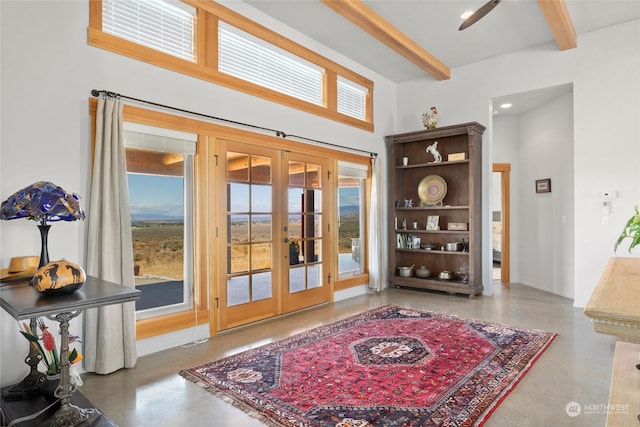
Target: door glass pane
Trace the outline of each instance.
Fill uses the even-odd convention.
[[[289,259],[289,265],[295,265],[299,264],[301,257],[301,241],[297,238],[290,238],[288,243]]]
[[[227,224],[229,225],[228,242],[233,243],[247,243],[249,240],[249,215],[228,215],[228,220]]]
[[[272,256],[271,249],[271,243],[264,244],[251,244],[251,269],[254,270],[270,269]]]
[[[312,242],[314,242],[314,251],[315,257],[313,261],[314,262],[322,262],[322,261],[321,257],[322,253],[321,249],[322,241],[321,239],[316,239]]]
[[[302,215],[289,215],[288,220],[288,229],[289,239],[297,239],[301,238],[302,234]]]
[[[261,212],[268,213],[272,211],[271,203],[272,197],[271,193],[272,189],[271,186],[265,185],[251,185],[251,210],[253,214]]]
[[[309,289],[316,288],[321,286],[321,264],[315,264],[307,267],[307,288]]]
[[[311,164],[307,164],[306,178],[306,186],[313,188],[320,188],[320,179],[321,169],[320,165]]]
[[[227,181],[234,181],[247,182],[249,179],[249,171],[248,167],[249,161],[249,155],[241,153],[227,152]]]
[[[321,210],[321,191],[319,190],[314,190],[312,195],[314,203],[313,204],[314,208],[313,211],[316,212],[320,212]]]
[[[305,185],[305,164],[300,162],[293,162],[289,161],[289,187],[301,187]]]
[[[251,181],[255,183],[262,183],[271,184],[271,159],[266,157],[252,156],[251,161]]]
[[[322,235],[322,216],[320,215],[314,215],[308,217],[313,218],[313,236],[316,237],[321,237]]]
[[[273,274],[269,271],[270,272],[259,273],[252,275],[252,300],[256,301],[259,300],[270,298],[272,297],[272,285],[271,287],[272,280],[271,275]]]
[[[249,276],[241,276],[237,277],[232,277],[228,278],[227,283],[227,305],[232,306],[249,302],[250,301],[249,284]]]
[[[236,273],[245,272],[249,271],[249,245],[234,245],[230,247],[229,254],[229,265],[230,263],[229,273]]]
[[[289,270],[289,293],[293,293],[305,290],[305,267],[291,267]]]
[[[262,242],[272,242],[272,214],[262,214],[260,215],[252,215],[251,226],[251,243]]]
[[[288,210],[290,213],[297,212],[302,212],[303,204],[303,198],[304,190],[301,188],[289,188],[288,193]]]
[[[228,184],[228,193],[227,210],[230,212],[249,212],[249,194],[250,186],[247,184],[230,183],[232,184]]]

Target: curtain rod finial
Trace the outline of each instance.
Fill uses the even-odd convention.
[[[100,91],[96,90],[97,89],[92,89],[91,91],[91,95],[95,97],[98,97],[100,95]]]

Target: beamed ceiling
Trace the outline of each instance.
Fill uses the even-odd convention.
[[[579,48],[579,35],[609,26],[640,19],[640,0],[504,0],[478,22],[463,31],[458,31],[462,13],[468,10],[477,10],[486,0],[366,0],[246,0],[247,3],[266,14],[391,80],[397,82],[424,77],[440,80],[451,79],[451,69],[489,58],[524,49],[539,47],[548,51],[550,45],[559,52]]]

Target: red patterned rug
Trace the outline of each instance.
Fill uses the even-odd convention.
[[[463,426],[482,425],[496,407],[516,385],[553,340],[556,334],[531,330],[388,305],[269,344],[194,368],[180,371],[181,375],[272,426],[368,427],[373,426]]]

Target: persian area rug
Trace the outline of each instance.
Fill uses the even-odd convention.
[[[497,406],[516,385],[553,340],[556,334],[519,328],[387,305],[297,335],[200,366],[180,371],[182,376],[237,406],[271,426],[367,427],[372,426],[461,426],[482,425]]]

